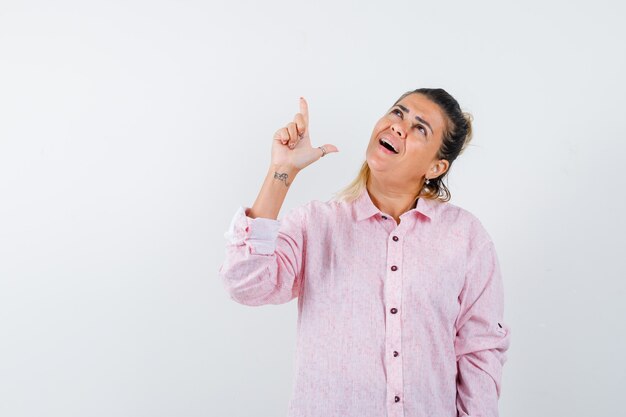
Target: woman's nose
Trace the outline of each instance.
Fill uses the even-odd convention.
[[[395,124],[391,126],[392,131],[398,135],[398,136],[403,137],[404,135],[404,131],[402,127],[398,124]]]

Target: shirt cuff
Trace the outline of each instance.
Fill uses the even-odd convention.
[[[276,242],[281,221],[276,219],[260,218],[262,217],[252,218],[248,217],[251,207],[240,206],[232,219],[229,228],[223,235],[231,245],[243,245],[247,244],[250,248],[252,253],[270,255],[275,252]]]

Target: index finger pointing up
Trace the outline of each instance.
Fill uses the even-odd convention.
[[[303,115],[304,119],[305,125],[308,126],[309,119],[308,114],[308,105],[306,101],[303,97],[300,97],[299,103],[300,107],[300,113]]]

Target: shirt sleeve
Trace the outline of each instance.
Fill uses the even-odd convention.
[[[232,299],[239,303],[252,306],[286,303],[299,295],[301,286],[303,262],[304,234],[303,226],[304,206],[292,210],[282,220],[262,218],[248,218],[250,207],[240,206],[234,216],[228,229],[224,235],[226,242],[225,259],[218,269],[224,287]]]
[[[470,258],[464,287],[459,296],[460,312],[456,322],[455,348],[457,363],[457,409],[459,417],[498,417],[498,401],[500,396],[502,369],[507,359],[506,355],[510,342],[510,328],[503,320],[503,286],[499,263],[493,242],[489,240],[480,247]]]

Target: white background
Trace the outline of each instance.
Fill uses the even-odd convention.
[[[281,213],[313,199],[325,201],[357,175],[374,123],[403,92],[421,87],[444,88],[475,116],[473,145],[453,164],[448,181],[454,203],[472,212],[482,221],[496,243],[505,282],[505,317],[512,329],[512,343],[504,370],[501,414],[510,417],[611,416],[623,411],[623,389],[626,384],[624,188],[626,36],[624,5],[617,1],[430,2],[316,1],[119,1],[0,2],[0,416],[284,416],[292,385],[297,303],[258,307],[242,306],[229,299],[216,273],[224,255],[224,233],[238,205],[252,205],[268,168],[272,134],[294,118],[300,94],[309,100],[312,144],[334,143],[340,150],[304,170],[293,185]]]

